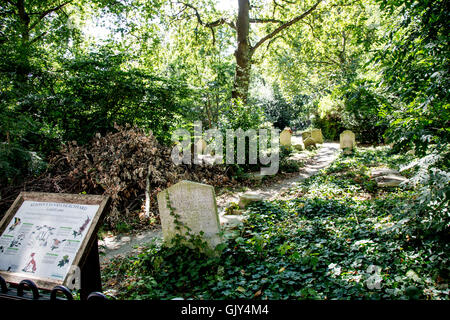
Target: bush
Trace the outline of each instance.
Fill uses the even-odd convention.
[[[314,128],[321,128],[324,139],[334,141],[339,141],[340,133],[346,130],[342,122],[340,115],[336,112],[332,112],[327,114],[322,117],[319,116],[319,114],[316,114],[312,122]]]
[[[383,142],[383,135],[387,128],[387,122],[379,115],[380,105],[379,99],[381,99],[374,91],[373,84],[364,82],[357,82],[338,88],[331,94],[322,97],[318,104],[318,110],[313,120],[313,126],[322,129],[323,136],[331,140],[338,141],[341,133],[345,130],[351,130],[355,133],[357,140],[363,143],[379,143]]]
[[[450,227],[450,212],[449,208],[450,192],[450,174],[449,169],[450,149],[447,144],[445,147],[436,147],[431,150],[428,155],[418,159],[403,168],[404,171],[413,168],[418,168],[417,172],[410,180],[410,184],[414,186],[417,190],[417,195],[412,203],[408,207],[410,214],[410,223],[418,232],[428,236],[433,236],[441,235],[448,238]]]
[[[378,99],[380,99],[373,89],[373,83],[363,83],[355,82],[350,88],[346,88],[345,111],[342,117],[342,122],[345,127],[355,132],[358,137],[358,141],[365,143],[383,143],[383,135],[387,128],[387,123],[379,114],[381,104]]]
[[[280,170],[283,172],[290,173],[297,172],[299,171],[301,166],[300,165],[298,161],[292,160],[284,159],[280,161]]]

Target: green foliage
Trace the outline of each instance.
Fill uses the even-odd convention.
[[[447,1],[379,1],[387,14],[394,14],[399,17],[388,31],[386,37],[388,41],[377,57],[382,71],[383,89],[387,102],[382,113],[390,125],[388,136],[395,144],[398,149],[407,149],[414,145],[418,154],[424,154],[430,144],[437,143],[448,143],[449,135],[449,83],[449,39],[448,35],[449,23],[449,13]]]
[[[11,182],[17,182],[16,179],[19,179],[27,174],[28,169],[28,165],[31,159],[30,154],[25,150],[20,147],[20,145],[5,142],[0,144],[0,185],[7,185]]]
[[[139,299],[168,299],[176,297],[199,299],[428,299],[448,299],[448,257],[449,243],[443,239],[418,237],[407,221],[408,211],[405,206],[414,196],[415,192],[401,189],[387,191],[366,189],[363,179],[370,165],[389,165],[396,168],[412,159],[410,155],[393,156],[386,148],[359,149],[353,156],[342,156],[330,167],[291,190],[292,194],[302,194],[303,198],[281,201],[260,202],[251,205],[247,211],[248,218],[238,237],[227,241],[220,256],[205,256],[198,250],[180,245],[169,248],[156,243],[150,244],[136,257],[117,260],[104,271],[105,280],[124,280],[118,298]]]
[[[450,150],[447,145],[446,148],[433,148],[427,155],[412,162],[402,169],[407,170],[415,168],[417,171],[411,179],[411,183],[417,190],[417,195],[409,206],[410,213],[411,225],[420,233],[424,236],[446,236],[450,227],[450,214],[449,210],[450,190],[449,156]]]
[[[422,158],[410,164],[409,168],[418,167],[417,173],[411,180],[419,191],[417,197],[410,207],[413,226],[426,234],[440,234],[448,228],[448,205],[449,195],[448,184],[449,180],[448,165],[449,121],[449,60],[449,16],[448,3],[444,1],[397,1],[379,1],[386,14],[398,16],[399,18],[391,22],[392,27],[386,33],[387,43],[377,56],[377,61],[382,72],[382,82],[380,86],[385,103],[381,114],[389,124],[389,129],[386,135],[393,143],[396,150],[403,151],[413,148],[416,155]],[[393,19],[386,16],[387,21]]]
[[[374,88],[374,83],[370,81],[355,80],[349,84],[336,87],[332,93],[321,98],[318,104],[318,111],[313,121],[314,126],[322,129],[323,135],[329,139],[337,141],[341,132],[345,130],[352,130],[356,135],[359,142],[366,143],[379,143],[383,142],[383,135],[387,128],[386,122],[379,114],[381,102],[381,98]]]
[[[328,140],[335,141],[339,141],[339,137],[340,133],[346,129],[342,122],[341,116],[336,109],[331,112],[327,113],[322,116],[316,114],[313,119],[312,124],[314,128],[320,128],[322,131],[323,137]]]
[[[84,143],[97,132],[104,134],[112,129],[115,123],[119,125],[132,124],[137,125],[142,128],[151,129],[158,139],[166,142],[170,140],[171,132],[176,126],[176,115],[180,113],[180,108],[189,92],[183,85],[152,75],[140,70],[126,66],[127,62],[125,54],[114,54],[107,48],[97,53],[93,52],[85,56],[78,56],[71,60],[64,61],[63,67],[66,72],[60,80],[65,84],[56,89],[56,94],[50,102],[46,111],[50,122],[59,125],[65,134],[63,140],[76,140]]]
[[[282,130],[286,127],[299,128],[304,128],[310,111],[308,107],[308,103],[309,97],[305,95],[296,95],[291,101],[287,101],[277,84],[274,84],[271,90],[274,94],[270,97],[252,97],[249,103],[250,105],[254,105],[262,108],[268,121],[272,122],[274,127]],[[265,86],[262,90],[268,90]],[[261,95],[261,92],[256,92],[256,93]]]
[[[298,161],[286,159],[282,159],[280,163],[280,168],[281,172],[291,173],[295,172],[299,172],[301,166]]]
[[[369,82],[355,82],[349,87],[343,87],[346,89],[341,90],[345,92],[345,111],[342,116],[342,122],[345,127],[355,132],[358,136],[358,140],[364,143],[383,143],[383,135],[387,127],[386,124],[379,115],[380,104],[378,95],[373,91],[373,83]]]
[[[293,152],[293,148],[291,146],[287,147],[287,146],[280,145],[280,151],[279,156],[280,162],[279,169],[283,172],[290,173],[294,172],[298,172],[301,166],[301,162],[300,164],[299,161],[289,159]]]
[[[45,150],[45,143],[40,140],[45,137],[51,139],[45,132],[45,127],[40,130],[37,122],[27,115],[22,115],[8,107],[4,100],[0,99],[0,185],[5,186],[12,184],[20,183],[27,175],[35,175],[41,172],[45,167],[45,161],[42,160],[38,153],[29,151],[30,147],[35,150]]]
[[[219,123],[222,130],[229,129],[240,129],[244,130],[253,129],[258,129],[264,122],[264,116],[263,112],[261,108],[248,105],[244,105],[241,101],[236,101],[229,105],[221,111]]]

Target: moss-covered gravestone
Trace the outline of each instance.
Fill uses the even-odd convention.
[[[324,142],[322,133],[321,129],[312,129],[311,132],[311,138],[315,140],[316,143],[321,144]]]
[[[289,128],[285,128],[280,134],[280,144],[287,147],[291,146],[292,142],[291,143],[292,134],[292,130]]]
[[[315,148],[316,146],[316,142],[313,138],[309,137],[307,138],[303,141],[305,148],[306,149]]]
[[[351,152],[355,147],[356,146],[355,135],[352,131],[348,130],[344,130],[340,135],[340,148],[344,150],[344,152]]]
[[[184,180],[157,194],[157,197],[162,227],[164,241],[169,245],[176,234],[185,235],[189,233],[193,235],[202,235],[203,239],[207,242],[210,248],[213,249],[222,242],[220,231],[220,225],[214,189],[213,187],[208,185]]]

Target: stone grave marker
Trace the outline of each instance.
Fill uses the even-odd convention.
[[[340,135],[340,148],[348,151],[353,150],[356,144],[355,135],[352,131],[348,130],[344,130]]]
[[[401,184],[408,181],[408,179],[404,177],[396,170],[391,169],[387,168],[378,168],[380,169],[375,169],[371,171],[371,178],[374,179],[379,187],[397,187]]]
[[[280,144],[284,146],[291,146],[292,131],[290,128],[286,127],[280,134]]]
[[[305,149],[310,149],[311,147],[314,148],[316,147],[316,142],[313,138],[309,137],[305,139],[304,142]]]
[[[315,140],[316,143],[322,144],[324,140],[323,141],[323,137],[321,129],[312,129],[311,132],[311,138]]]
[[[174,214],[179,215],[179,220],[183,226],[189,227],[191,234],[198,235],[203,232],[203,237],[211,249],[213,249],[222,242],[220,231],[220,225],[214,189],[213,186],[184,180],[158,193],[157,198],[160,215],[164,241],[169,244],[176,234],[186,235],[187,231],[186,228],[176,229],[177,226],[175,222]],[[170,204],[167,202],[169,198]]]
[[[245,208],[251,203],[264,200],[264,197],[260,194],[253,192],[248,192],[241,195],[239,201],[239,207],[241,208]]]
[[[311,135],[310,131],[305,131],[301,133],[302,139],[303,141],[310,137],[311,137]]]
[[[308,139],[309,138],[313,139],[315,142],[316,143],[322,144],[324,140],[323,141],[323,137],[321,129],[314,128],[314,129],[309,130],[302,132],[302,140],[304,141]]]

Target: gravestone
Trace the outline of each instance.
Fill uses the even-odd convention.
[[[356,144],[355,138],[355,134],[352,131],[348,130],[344,130],[340,135],[340,148],[343,149],[348,152],[349,151],[353,150]]]
[[[184,226],[190,229],[190,234],[199,235],[203,232],[203,237],[211,249],[213,249],[222,242],[220,234],[220,225],[214,189],[213,186],[184,180],[158,193],[157,198],[160,215],[164,241],[168,244],[177,234],[186,235],[188,232]],[[180,230],[177,230],[177,225],[173,214],[179,215],[178,221],[182,224]],[[169,206],[173,209],[172,211]]]
[[[305,131],[301,133],[302,137],[303,142],[304,141],[308,138],[311,137],[311,132],[309,131]]]
[[[316,142],[313,138],[309,137],[305,139],[304,142],[305,149],[315,148],[316,146]]]
[[[302,132],[302,137],[303,141],[307,140],[309,138],[313,139],[315,143],[323,144],[323,136],[321,130],[322,129],[317,129],[315,128],[313,129]]]
[[[291,143],[292,131],[290,128],[286,127],[280,134],[280,144],[284,146],[291,146]]]
[[[380,169],[376,169],[372,170],[371,174],[371,178],[374,179],[379,187],[394,187],[401,186],[399,185],[408,181],[408,179],[400,175],[400,173],[396,170],[391,169],[387,168],[378,168]]]
[[[393,175],[400,175],[400,172],[396,170],[388,168],[379,168],[377,169],[373,169],[371,172],[371,177],[374,178],[382,176]]]
[[[403,176],[390,174],[391,175],[385,175],[374,178],[377,183],[378,187],[397,187],[404,183],[408,181],[408,179],[404,177]]]
[[[321,144],[323,143],[323,136],[321,130],[322,129],[312,129],[311,132],[311,138],[314,139],[315,142]]]
[[[241,208],[245,208],[251,203],[264,200],[264,197],[260,194],[253,192],[248,192],[241,195],[239,201],[239,207]]]

